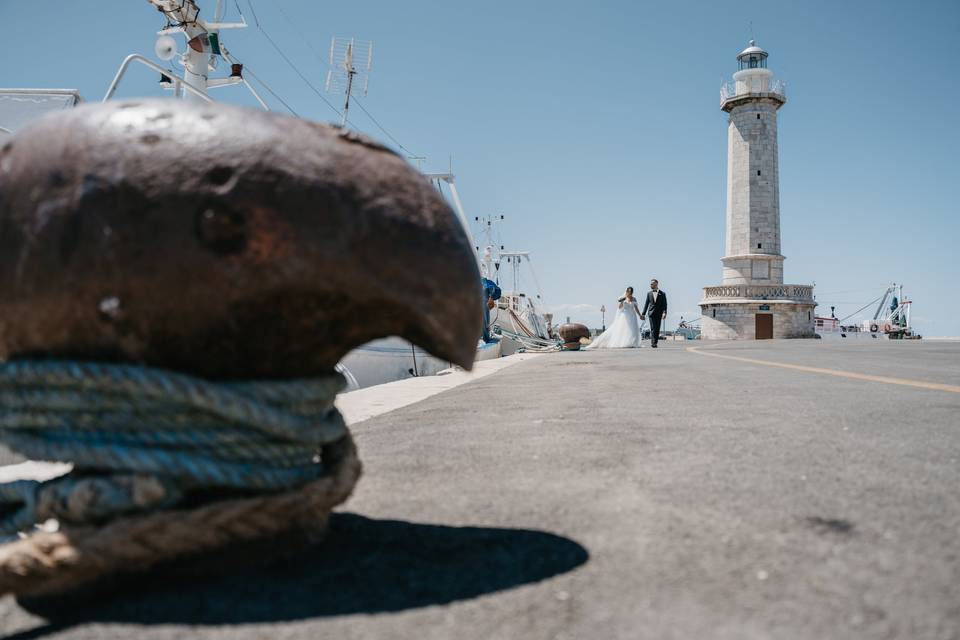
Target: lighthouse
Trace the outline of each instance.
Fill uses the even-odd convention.
[[[720,107],[728,115],[727,186],[725,240],[721,285],[705,287],[700,305],[702,314],[701,332],[704,339],[757,339],[814,337],[814,312],[813,285],[785,285],[781,244],[778,151],[778,112],[786,102],[785,86],[767,66],[768,54],[752,40],[737,57],[739,70],[734,73],[732,82],[725,82],[721,88]]]

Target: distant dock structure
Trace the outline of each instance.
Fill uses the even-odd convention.
[[[706,339],[758,339],[815,337],[813,285],[784,285],[780,225],[777,112],[786,102],[785,86],[767,67],[768,53],[751,40],[748,47],[738,55],[739,70],[721,88],[721,109],[729,114],[726,221],[726,241],[722,285],[705,287],[700,305],[702,314],[702,337]]]

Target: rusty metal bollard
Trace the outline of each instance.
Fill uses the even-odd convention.
[[[557,332],[563,341],[563,350],[569,351],[574,350],[579,350],[581,345],[581,338],[590,338],[590,331],[587,326],[579,323],[566,323],[561,325],[557,328]]]
[[[470,369],[482,327],[478,271],[467,235],[439,193],[400,157],[367,137],[298,119],[220,104],[191,105],[167,100],[144,100],[78,107],[28,126],[0,149],[0,358],[36,356],[141,363],[215,379],[305,377],[330,370],[348,350],[374,338],[397,334],[460,366]]]
[[[334,506],[347,499],[361,473],[354,444],[332,402],[341,381],[332,368],[353,347],[380,336],[397,335],[469,370],[483,325],[479,274],[466,232],[441,196],[399,156],[366,137],[308,121],[224,105],[151,100],[86,106],[49,116],[23,129],[0,149],[0,383],[13,402],[0,408],[5,418],[0,437],[43,451],[79,451],[72,474],[43,484],[5,488],[4,500],[13,501],[29,524],[32,509],[78,518],[53,532],[30,529],[23,538],[0,546],[0,593],[52,594],[116,573],[145,570],[164,562],[301,531],[312,537]],[[105,509],[104,495],[120,502],[106,521],[62,508],[70,494]],[[194,474],[187,480],[163,465],[142,469],[157,441],[169,447],[161,460],[195,456],[179,467]],[[166,427],[176,430],[177,450],[163,434]],[[257,482],[244,485],[247,466],[255,469]],[[51,424],[59,439],[48,445],[45,431]],[[103,455],[83,449],[90,441],[106,450]],[[134,487],[147,487],[156,495],[148,500]],[[270,465],[254,457],[274,451]],[[177,399],[163,405],[164,389]],[[85,420],[74,426],[74,412]]]

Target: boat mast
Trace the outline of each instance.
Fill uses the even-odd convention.
[[[208,86],[209,74],[213,67],[213,56],[205,45],[210,43],[208,32],[197,24],[196,18],[199,13],[199,8],[194,4],[196,12],[192,21],[183,21],[183,31],[187,40],[187,50],[183,58],[184,72],[184,79],[206,93],[208,92]],[[189,102],[199,102],[203,100],[195,94],[188,93],[182,98]],[[216,11],[221,12],[221,2],[218,0]],[[192,3],[185,3],[180,6],[187,7]],[[184,13],[184,9],[177,12]]]
[[[166,89],[172,89],[176,97],[189,101],[210,102],[209,89],[240,84],[246,87],[265,111],[270,108],[254,88],[243,76],[243,66],[229,52],[220,40],[220,30],[246,28],[247,24],[241,14],[241,22],[221,22],[224,10],[223,0],[217,0],[211,22],[200,18],[200,7],[195,0],[148,0],[166,19],[167,25],[158,32],[159,36],[155,45],[155,55],[165,62],[175,60],[183,66],[184,70],[182,77],[139,54],[130,54],[122,63],[103,100],[107,101],[113,97],[121,80],[132,63],[136,62],[161,73],[161,86]],[[211,78],[220,56],[231,63],[231,74],[224,78]],[[177,42],[173,34],[184,33],[187,47],[181,55],[178,50]]]
[[[203,97],[208,93],[210,72],[215,66],[214,48],[219,55],[219,34],[200,19],[200,8],[195,0],[148,0],[166,18],[168,25],[160,31],[155,51],[161,59],[170,60],[177,56],[176,42],[172,40],[172,34],[183,33],[187,44],[186,50],[179,58],[184,68],[183,81],[195,88],[199,92],[182,92],[178,86],[174,88],[176,95],[186,101],[199,102],[205,101]],[[222,0],[217,0],[213,22],[218,23],[223,10]]]
[[[443,182],[447,184],[450,190],[454,203],[455,212],[465,233],[470,237],[472,237],[466,215],[457,191],[455,180],[455,176],[451,171],[443,173],[423,173],[424,177],[432,182],[437,182],[439,187],[439,183]]]
[[[874,314],[873,319],[874,323],[881,321],[884,316],[884,313],[891,295],[896,291],[896,285],[895,283],[886,289]]]
[[[495,218],[488,216],[483,219],[486,225],[482,233],[484,242],[475,245],[478,263],[482,276],[498,283],[499,257],[494,261],[493,254],[492,223]],[[455,176],[452,171],[452,160],[449,172],[437,173],[422,173],[430,182],[436,182],[439,190],[441,182],[447,184],[454,204],[454,211],[466,235],[474,242],[480,241],[471,230],[467,217],[457,190]],[[481,217],[475,217],[475,222],[480,222]],[[484,246],[483,254],[480,253],[480,246]],[[423,158],[413,158],[419,161]],[[500,220],[505,217],[501,215]]]
[[[494,222],[498,222],[504,220],[504,216],[487,216],[481,217],[475,217],[475,222],[482,224],[480,234],[482,241],[479,245],[475,247],[478,253],[478,260],[480,264],[482,275],[487,278],[499,284],[499,270],[503,255],[503,246],[499,246],[499,252],[495,258],[494,253],[495,246],[493,235],[493,230]],[[483,248],[482,258],[479,254],[481,245]]]
[[[506,258],[508,263],[512,265],[512,276],[513,282],[512,289],[514,293],[519,294],[520,284],[520,265],[522,260],[526,258],[529,263],[529,252],[522,252],[514,251],[508,252],[500,251],[500,259]]]

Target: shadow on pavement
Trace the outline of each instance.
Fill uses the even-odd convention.
[[[122,622],[142,624],[189,624],[212,625],[270,622],[359,613],[387,612],[452,602],[535,582],[572,570],[588,561],[588,550],[570,539],[539,531],[473,527],[461,528],[385,520],[374,520],[352,514],[333,514],[325,542],[268,566],[233,570],[210,577],[199,575],[174,579],[142,576],[134,584],[107,595],[70,602],[60,598],[20,601],[23,608],[46,619],[49,624],[8,637],[24,640],[89,622]]]

